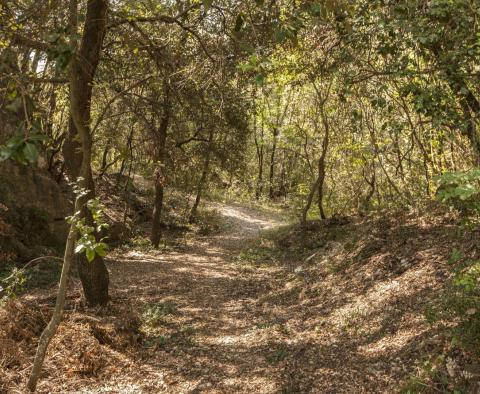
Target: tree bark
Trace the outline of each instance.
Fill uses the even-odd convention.
[[[256,88],[253,92],[253,97],[252,97],[255,109],[253,115],[253,130],[258,166],[258,172],[255,190],[255,196],[256,200],[259,200],[262,193],[263,174],[264,140],[264,128],[263,111],[262,114],[262,118],[260,132],[260,139],[258,138],[257,131],[257,113]]]
[[[170,118],[170,104],[169,89],[165,81],[164,95],[164,99],[162,107],[163,111],[159,127],[155,134],[156,146],[155,160],[157,167],[155,174],[155,192],[151,238],[152,245],[156,248],[158,248],[161,237],[161,216],[163,208],[164,190],[165,177],[164,170],[166,155],[166,141]]]
[[[277,143],[277,139],[279,132],[277,128],[273,128],[273,142],[270,160],[270,164],[269,183],[269,198],[272,200],[274,197],[274,184],[273,186],[274,178],[275,156]]]
[[[27,386],[31,393],[35,391],[41,371],[48,346],[51,340],[55,334],[62,319],[63,314],[71,267],[74,259],[74,250],[77,237],[76,223],[74,220],[70,227],[69,234],[67,238],[59,287],[57,294],[55,308],[52,317],[47,326],[42,333],[40,337],[32,369]],[[81,209],[80,200],[78,197],[75,204],[75,212]]]
[[[302,211],[301,224],[304,228],[306,226],[307,220],[308,211],[309,211],[314,198],[315,194],[319,187],[321,180],[318,176],[315,182],[312,186],[305,205]]]
[[[81,217],[86,218],[87,223],[92,223],[92,216],[86,207],[85,202],[95,197],[95,190],[91,167],[92,145],[92,138],[90,130],[90,116],[92,92],[94,75],[99,62],[101,49],[106,29],[108,0],[88,0],[83,34],[81,44],[77,54],[73,58],[70,65],[70,115],[68,136],[64,146],[64,154],[67,171],[71,179],[82,178],[81,186],[89,192],[84,198],[81,210]],[[92,306],[99,305],[105,305],[108,301],[108,294],[109,278],[108,271],[103,260],[100,256],[96,256],[93,262],[88,262],[84,255],[77,255],[75,258],[87,303]]]
[[[323,103],[320,110],[321,112],[321,116],[325,134],[323,139],[321,155],[318,162],[318,178],[319,182],[318,187],[318,205],[321,219],[326,219],[326,215],[323,206],[324,184],[326,172],[325,163],[328,150],[329,142],[329,133],[330,133],[328,120],[323,107]]]
[[[264,124],[263,113],[262,118],[260,133],[260,139],[257,138],[256,127],[256,123],[255,121],[254,132],[255,142],[257,155],[258,165],[258,171],[256,188],[255,192],[255,196],[258,201],[263,193],[263,175],[264,153]]]
[[[209,170],[213,140],[213,128],[210,128],[208,143],[204,164],[202,172],[201,177],[197,186],[196,198],[191,210],[189,220],[191,224],[195,219],[197,212],[198,207],[200,203],[202,193],[206,184]]]

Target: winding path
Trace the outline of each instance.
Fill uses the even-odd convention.
[[[157,338],[167,338],[166,343],[146,350],[142,364],[138,366],[139,376],[135,376],[131,385],[132,392],[154,392],[187,393],[193,392],[272,393],[280,389],[278,380],[271,370],[277,360],[269,360],[270,348],[261,328],[271,311],[264,311],[257,301],[268,291],[273,269],[253,269],[234,263],[233,257],[262,231],[275,228],[284,224],[278,219],[241,206],[217,204],[211,204],[222,216],[227,225],[225,231],[217,235],[198,237],[187,242],[178,252],[148,252],[133,250],[115,258],[116,262],[111,264],[114,297],[133,299],[135,308],[141,312],[147,304],[158,303],[174,305],[176,311],[174,315],[166,317],[163,326],[157,329]],[[122,385],[121,392],[128,392],[127,386]],[[272,354],[273,358],[283,356]]]
[[[156,325],[145,330],[145,341],[131,355],[117,354],[127,360],[120,371],[86,388],[85,393],[298,393],[397,393],[402,385],[414,372],[419,349],[436,345],[436,336],[422,314],[435,284],[433,277],[441,251],[435,250],[440,232],[411,228],[411,234],[424,234],[411,250],[410,261],[417,255],[427,256],[404,271],[382,270],[399,241],[397,233],[391,232],[390,241],[370,239],[366,232],[375,234],[375,228],[352,227],[345,238],[337,239],[334,235],[347,230],[340,226],[325,228],[332,236],[326,247],[318,246],[313,256],[305,259],[305,253],[294,254],[294,244],[284,259],[263,254],[273,251],[269,238],[261,236],[262,231],[278,228],[284,224],[281,218],[237,205],[213,204],[227,227],[216,235],[186,237],[175,250],[166,252],[129,249],[114,256],[111,262],[113,305],[131,304],[136,313],[141,313],[153,305],[159,307],[160,315]],[[356,249],[357,260],[342,272],[332,272],[331,263],[342,263],[349,258],[345,242],[351,239],[360,230],[363,242]],[[297,242],[291,234],[280,242]]]

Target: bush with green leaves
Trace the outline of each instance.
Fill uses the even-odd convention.
[[[103,258],[106,254],[107,245],[104,241],[104,238],[97,240],[96,234],[109,226],[103,222],[104,213],[103,215],[104,208],[99,199],[95,198],[88,201],[87,203],[87,207],[91,214],[93,223],[88,225],[85,218],[78,219],[79,211],[67,219],[69,223],[74,222],[80,238],[76,241],[75,253],[85,253],[86,257],[89,262],[93,261],[97,255]],[[83,195],[87,191],[80,189],[76,189],[74,190],[77,195]]]
[[[24,288],[27,280],[24,269],[20,269],[15,266],[11,271],[9,276],[2,278],[0,274],[0,302],[10,299],[15,298],[17,294],[21,292]]]
[[[474,261],[468,260],[463,263],[455,267],[455,274],[451,282],[447,291],[444,305],[446,311],[452,315],[457,324],[453,332],[453,342],[457,342],[467,350],[474,352],[477,357],[480,357],[480,261]]]
[[[165,317],[169,315],[173,315],[177,313],[177,308],[173,303],[169,302],[160,302],[156,303],[148,304],[145,309],[142,315],[142,319],[147,326],[155,327],[161,322],[163,321]]]
[[[432,322],[437,321],[447,322],[451,330],[452,345],[458,345],[467,353],[476,358],[480,358],[480,260],[466,258],[460,250],[453,249],[448,263],[452,268],[452,275],[434,306],[426,314],[427,319]],[[472,216],[477,218],[480,214],[480,169],[474,169],[467,171],[445,173],[437,178],[437,198],[443,203],[458,210],[462,213],[462,220],[459,227],[463,232],[468,231],[477,226],[477,220],[472,220]]]
[[[455,248],[448,262],[453,268],[453,276],[447,284],[435,306],[428,310],[426,318],[431,322],[438,321],[448,321],[453,323],[452,328],[452,344],[458,344],[468,352],[473,353],[476,357],[480,357],[480,260],[464,259],[463,254]]]
[[[437,197],[442,203],[447,204],[466,213],[480,213],[480,169],[474,169],[469,171],[447,172],[436,178],[437,188]]]
[[[38,144],[46,139],[45,135],[38,133],[33,133],[29,135],[24,135],[23,132],[15,135],[7,140],[4,146],[0,146],[0,162],[10,159],[24,165],[35,163],[39,155]]]

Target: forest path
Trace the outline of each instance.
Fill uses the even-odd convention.
[[[134,392],[154,392],[187,393],[193,392],[270,393],[281,391],[284,387],[282,368],[278,369],[278,364],[284,356],[282,348],[271,344],[276,340],[274,331],[262,330],[275,324],[272,320],[272,311],[259,300],[268,293],[277,270],[273,267],[253,268],[237,263],[235,258],[245,246],[258,237],[263,230],[274,229],[286,224],[281,218],[238,205],[212,203],[208,206],[217,210],[225,224],[223,231],[218,234],[187,239],[179,250],[167,252],[132,250],[114,257],[115,262],[110,264],[114,298],[131,300],[138,313],[149,309],[157,323],[147,333],[147,347],[141,356],[142,362],[135,361],[134,376],[124,376],[130,383],[115,382],[120,392],[128,392],[127,385]]]

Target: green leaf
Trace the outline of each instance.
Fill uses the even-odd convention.
[[[9,159],[12,155],[12,151],[9,148],[2,146],[0,148],[0,161],[5,161]]]
[[[97,243],[95,247],[95,253],[103,258],[106,254],[107,245],[105,243],[101,242],[102,243]]]
[[[44,141],[48,139],[48,138],[45,134],[37,133],[33,133],[28,136],[28,140],[31,141]]]
[[[95,256],[96,254],[94,249],[89,249],[91,248],[87,249],[86,250],[86,255],[88,262],[92,262],[95,258]]]
[[[213,0],[202,0],[204,8],[206,9],[204,10],[207,10],[212,6]]]
[[[448,260],[448,264],[453,264],[457,262],[463,257],[461,252],[458,249],[454,248],[450,257]]]
[[[32,163],[36,161],[38,157],[38,151],[35,145],[31,143],[27,142],[24,147],[23,150],[23,154],[26,160]]]
[[[22,145],[24,141],[24,135],[20,134],[18,134],[13,136],[6,142],[6,146],[11,149],[14,150],[18,149],[18,147]]]
[[[263,85],[265,80],[265,76],[263,74],[260,74],[256,75],[255,79],[255,83],[260,86],[262,86]]]

